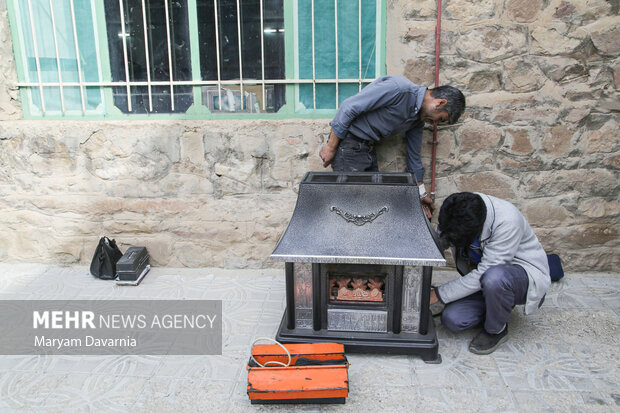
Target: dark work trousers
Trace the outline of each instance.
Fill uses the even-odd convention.
[[[333,171],[342,172],[349,172],[378,171],[378,167],[376,153],[373,143],[364,140],[348,137],[341,141],[338,146],[335,156],[332,163],[332,167]]]
[[[484,324],[484,329],[491,334],[496,334],[502,331],[508,320],[514,305],[526,304],[527,292],[529,282],[526,271],[519,265],[502,264],[490,267],[481,277],[482,291],[473,294],[453,302],[446,304],[442,314],[442,324],[451,331],[458,332]]]

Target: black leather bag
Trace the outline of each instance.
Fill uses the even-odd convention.
[[[117,246],[114,239],[110,240],[109,238],[104,236],[99,241],[99,243],[95,251],[90,267],[90,271],[92,275],[98,278],[108,280],[116,278],[116,264],[123,254]]]

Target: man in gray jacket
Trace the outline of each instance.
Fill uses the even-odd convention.
[[[375,80],[355,95],[348,98],[341,104],[335,117],[330,123],[331,131],[327,144],[322,147],[319,154],[325,167],[331,164],[334,171],[352,172],[359,171],[378,171],[375,144],[394,134],[405,133],[407,152],[407,171],[415,175],[419,186],[420,196],[423,204],[433,210],[434,204],[426,192],[423,182],[425,170],[422,164],[421,155],[422,136],[424,123],[443,122],[454,124],[465,110],[465,96],[457,89],[447,85],[429,89],[415,84],[401,76],[384,76]]]
[[[514,305],[525,305],[525,314],[531,314],[541,306],[551,281],[546,253],[526,219],[515,206],[505,200],[479,193],[462,192],[450,195],[442,204],[439,215],[439,231],[443,242],[452,246],[457,269],[461,273],[461,277],[431,290],[431,306],[441,301],[445,306],[442,315],[442,322],[445,327],[455,332],[482,325],[483,329],[469,344],[470,351],[477,354],[489,354],[507,339],[507,323]]]

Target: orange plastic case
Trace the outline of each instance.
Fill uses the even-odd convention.
[[[348,368],[349,364],[344,353],[344,345],[336,343],[312,343],[310,344],[288,344],[284,345],[291,355],[291,362],[289,367],[274,366],[254,367],[248,363],[248,385],[247,392],[252,404],[287,403],[345,403],[349,388],[348,383]],[[255,345],[252,350],[253,357],[261,364],[271,361],[288,362],[288,356],[279,345]],[[345,360],[344,364],[332,364],[298,366],[294,365],[300,357],[324,362],[330,360]]]

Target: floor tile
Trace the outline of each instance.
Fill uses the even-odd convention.
[[[567,275],[558,282],[552,283],[546,295],[544,305],[548,307],[571,308],[585,308],[596,309],[605,307],[603,302],[588,289],[584,283],[584,280],[572,275]]]
[[[458,340],[443,340],[440,344],[441,364],[428,364],[418,359],[413,360],[415,368],[415,382],[424,387],[437,387],[442,386],[468,388],[500,388],[504,386],[496,361],[492,357],[476,355],[468,351],[468,341]]]
[[[79,373],[60,375],[46,375],[54,384],[49,394],[45,400],[45,409],[51,411],[77,411],[81,410],[115,412],[127,412],[136,403],[136,399],[141,393],[147,382],[147,378],[121,375],[114,375]]]
[[[170,412],[203,411],[223,412],[227,410],[231,394],[235,383],[228,381],[208,381],[185,379],[157,378],[149,380],[130,410],[137,412]]]
[[[607,412],[616,411],[618,407],[612,397],[603,393],[597,392],[590,392],[544,391],[523,391],[519,390],[513,392],[516,402],[519,407],[519,411],[526,412]]]
[[[157,411],[280,412],[443,411],[502,411],[506,412],[557,411],[620,412],[620,359],[617,355],[620,344],[620,276],[616,274],[568,274],[560,282],[552,284],[542,309],[526,316],[521,305],[514,308],[509,321],[509,339],[490,356],[477,356],[468,351],[469,342],[479,328],[456,334],[444,329],[439,318],[434,319],[443,363],[425,364],[419,357],[348,353],[350,394],[345,405],[251,405],[247,393],[247,363],[253,341],[259,337],[274,338],[286,308],[284,269],[248,270],[153,268],[139,287],[118,287],[114,282],[95,279],[89,274],[87,266],[58,267],[49,265],[0,263],[0,299],[217,299],[223,302],[223,346],[221,356],[0,356],[0,411],[41,412]],[[447,282],[459,276],[454,271],[434,271],[433,283]]]
[[[513,340],[506,343],[490,355],[497,363],[501,375],[508,387],[513,390],[533,390],[574,391],[578,390],[587,391],[592,391],[596,389],[584,365],[572,354],[559,344],[539,343],[529,341],[525,342],[517,342]]]

